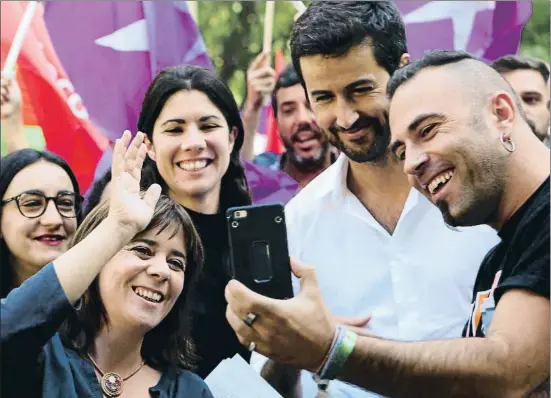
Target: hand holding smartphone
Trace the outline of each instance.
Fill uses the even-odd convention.
[[[227,210],[227,225],[229,240],[232,276],[250,289],[262,295],[276,299],[290,299],[293,295],[284,210],[283,206],[279,204],[271,205],[255,205],[231,208]]]

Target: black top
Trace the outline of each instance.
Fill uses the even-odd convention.
[[[233,357],[237,352],[249,363],[251,354],[239,341],[226,319],[225,314],[227,304],[224,295],[225,288],[230,279],[229,246],[225,218],[223,214],[209,215],[197,213],[186,208],[191,217],[200,236],[205,250],[205,262],[192,296],[192,307],[193,321],[192,337],[196,345],[196,352],[199,357],[198,368],[194,371],[202,378],[206,378],[222,360]]]
[[[488,253],[482,263],[474,286],[472,314],[464,330],[464,337],[485,337],[490,325],[495,307],[506,290],[519,288],[526,289],[549,299],[550,295],[550,182],[548,177],[546,180],[513,216],[508,220],[499,233],[502,241]],[[543,389],[549,392],[549,380],[544,384]]]
[[[515,288],[525,288],[548,298],[550,294],[550,250],[549,246],[550,238],[550,182],[548,178],[538,189],[506,223],[498,234],[502,241],[489,252],[484,259],[477,276],[474,288],[472,313],[464,331],[464,337],[484,337],[490,323],[493,310],[501,297],[507,290]]]

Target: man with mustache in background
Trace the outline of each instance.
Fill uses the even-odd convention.
[[[272,95],[272,107],[277,123],[279,133],[286,150],[281,156],[268,152],[259,155],[254,159],[254,163],[266,166],[274,170],[282,170],[298,182],[300,189],[305,186],[328,167],[336,160],[336,156],[316,122],[309,103],[293,65],[288,65],[281,73],[276,82]]]
[[[409,62],[404,23],[396,6],[392,1],[313,2],[295,24],[291,39],[291,48],[293,63],[308,98],[317,123],[329,143],[342,152],[336,162],[311,182],[288,203],[285,213],[290,256],[316,268],[322,294],[332,314],[339,317],[338,322],[352,326],[361,334],[369,317],[368,332],[384,338],[405,341],[459,337],[470,309],[472,291],[478,266],[487,252],[499,241],[495,232],[486,226],[454,230],[446,225],[439,210],[417,191],[412,189],[400,163],[389,152],[388,106],[386,87],[392,73]],[[303,397],[324,396],[366,398],[372,394],[341,382],[314,381],[305,370],[298,384],[299,372],[271,361],[264,363],[254,355],[252,363],[283,396],[291,396],[302,387]],[[294,279],[295,292],[299,292],[298,281]]]

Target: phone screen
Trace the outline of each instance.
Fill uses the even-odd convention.
[[[271,281],[273,277],[272,264],[270,254],[270,249],[269,242],[265,241],[253,241],[250,251],[250,262],[249,262],[251,269],[250,271],[254,281],[257,283],[265,283]]]

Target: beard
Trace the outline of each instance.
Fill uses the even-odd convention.
[[[353,161],[360,163],[371,162],[380,163],[385,161],[391,136],[387,123],[383,123],[379,118],[363,115],[350,127],[347,130],[339,127],[330,127],[327,134],[329,142]],[[346,134],[347,131],[353,131],[359,129],[365,129],[372,130],[362,137],[353,141],[355,145],[351,145],[343,141],[338,134]]]
[[[291,139],[287,138],[281,137],[286,150],[286,155],[295,168],[304,172],[313,172],[321,169],[324,165],[326,156],[329,150],[329,144],[321,132],[321,131],[310,126],[299,127],[299,129],[292,135]],[[311,138],[318,140],[319,144],[319,147],[315,149],[313,154],[307,157],[299,155],[293,145],[299,142],[298,137],[299,133],[303,131],[310,131],[315,135]]]
[[[297,153],[293,148],[286,151],[290,161],[298,170],[306,172],[312,172],[321,169],[324,165],[326,156],[329,149],[329,145],[327,141],[324,140],[320,142],[320,147],[316,151],[313,156],[309,157],[303,157],[297,154]]]
[[[504,194],[506,183],[506,168],[505,164],[507,156],[495,151],[492,146],[481,143],[468,148],[464,148],[460,154],[465,169],[460,172],[456,169],[457,176],[453,176],[461,179],[457,200],[451,204],[443,200],[439,200],[435,204],[442,213],[445,223],[453,227],[462,227],[489,224],[495,221],[498,209]]]
[[[538,128],[538,126],[534,120],[527,117],[525,119],[532,131],[540,141],[545,142],[546,139],[548,139],[550,132],[550,127],[548,122],[547,127],[542,127]]]

